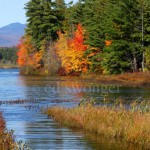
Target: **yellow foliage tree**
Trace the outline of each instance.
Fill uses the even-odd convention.
[[[72,39],[68,39],[68,35],[67,33],[63,34],[59,32],[58,35],[59,35],[59,39],[56,43],[56,47],[57,53],[59,56],[61,60],[62,64],[62,68],[64,68],[66,72],[66,74],[70,74],[75,72],[86,73],[88,70],[89,62],[88,64],[87,58],[84,57],[84,52],[87,48],[87,45],[84,45],[84,41],[83,30],[81,25],[78,25],[77,29],[74,34],[74,37]]]

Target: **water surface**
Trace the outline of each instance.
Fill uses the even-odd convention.
[[[97,99],[97,104],[103,102],[104,96],[108,95],[113,98],[120,97],[126,97],[129,101],[137,99],[145,99],[150,97],[150,88],[132,88],[122,87],[119,85],[112,86],[111,84],[106,86],[99,83],[95,83],[91,81],[83,81],[79,78],[71,77],[52,77],[24,76],[20,76],[18,69],[0,69],[0,87],[1,91],[0,97],[0,101],[6,102],[9,101],[21,100],[26,102],[22,104],[4,104],[0,106],[0,108],[3,112],[4,117],[6,121],[7,127],[9,129],[13,129],[15,132],[15,140],[22,140],[28,144],[31,149],[36,150],[48,150],[52,149],[69,150],[74,149],[89,150],[96,149],[94,150],[105,149],[120,150],[127,149],[126,144],[121,142],[108,139],[87,133],[84,133],[80,131],[74,131],[61,126],[53,121],[52,119],[48,119],[46,115],[42,114],[40,111],[41,107],[46,107],[50,106],[59,105],[67,107],[72,107],[78,105],[77,99],[78,101],[83,97],[87,98],[92,97]],[[132,146],[132,149],[139,149],[136,147]]]

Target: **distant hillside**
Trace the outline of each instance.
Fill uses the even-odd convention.
[[[7,47],[16,46],[18,44],[19,40],[24,34],[24,30],[26,26],[25,24],[17,23],[13,23],[11,24],[0,28],[0,47]]]

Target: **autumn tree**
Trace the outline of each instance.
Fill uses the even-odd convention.
[[[26,34],[30,39],[33,49],[28,52],[28,57],[32,56],[33,51],[40,52],[42,51],[42,59],[39,64],[46,70],[46,72],[56,72],[58,65],[61,59],[61,66],[68,75],[75,72],[82,73],[89,72],[97,74],[105,73],[110,74],[117,74],[125,72],[136,72],[144,69],[144,67],[149,68],[149,56],[150,34],[150,0],[126,0],[122,1],[118,0],[79,0],[75,3],[71,2],[66,5],[63,0],[30,0],[26,5],[27,27]],[[60,59],[56,58],[58,54]],[[57,67],[52,71],[55,65]],[[50,62],[56,62],[54,63],[48,63]]]
[[[35,47],[33,45],[31,41],[31,37],[27,36],[25,36],[20,40],[20,44],[18,46],[18,51],[17,56],[18,54],[18,59],[17,61],[19,66],[21,70],[21,73],[26,74],[36,74],[38,70],[41,66],[41,62],[43,53],[43,51],[37,51]]]
[[[64,14],[62,11],[62,4],[65,8],[65,4],[63,0],[57,0],[52,2],[51,0],[30,0],[26,5],[25,10],[26,8],[26,15],[28,19],[27,20],[27,25],[26,34],[31,36],[32,40],[33,41],[35,46],[37,49],[38,50],[41,48],[43,40],[46,40],[46,43],[49,43],[50,41],[54,41],[58,38],[57,33],[58,30],[62,30],[62,23],[64,19]]]
[[[68,35],[66,32],[65,34],[59,33],[59,39],[56,44],[56,49],[59,56],[61,60],[62,64],[62,68],[65,69],[66,73],[67,74],[71,74],[75,72],[86,73],[88,70],[88,62],[86,58],[84,58],[84,52],[87,48],[87,44],[86,46],[84,43],[83,29],[81,25],[79,25],[78,24],[77,29],[74,34],[74,37],[72,39],[68,39]]]

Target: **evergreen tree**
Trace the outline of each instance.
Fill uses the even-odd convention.
[[[57,21],[55,27],[56,25],[55,34],[58,30],[59,31],[63,32],[64,30],[64,26],[63,28],[65,20],[66,9],[67,11],[66,5],[64,1],[65,0],[55,0],[54,3],[54,11],[55,9],[54,13],[57,18]],[[56,37],[57,39],[57,36]]]
[[[25,10],[26,8],[27,13],[26,11],[27,21],[27,25],[26,34],[32,36],[32,39],[35,45],[37,46],[37,45],[39,41],[39,34],[41,34],[41,30],[40,32],[39,27],[42,23],[42,16],[43,18],[42,10],[43,12],[41,5],[41,1],[39,0],[30,0],[26,5]]]
[[[138,0],[133,1],[127,0],[123,0],[125,1],[116,1],[116,3],[113,3],[111,9],[112,7],[112,15],[111,17],[113,26],[110,25],[109,28],[107,25],[107,30],[109,37],[107,37],[113,40],[112,45],[108,47],[106,46],[105,46],[103,54],[104,60],[103,58],[102,65],[104,70],[109,73],[121,73],[125,71],[130,71],[130,70],[134,71],[138,71],[138,69],[142,67],[142,52],[143,54],[142,45],[142,18],[141,13],[142,7],[139,2]],[[115,5],[115,10],[114,8]],[[120,65],[117,64],[119,63]]]
[[[4,48],[0,48],[0,63],[7,64],[7,63],[16,64],[17,58],[17,48],[15,47],[2,47]]]
[[[143,55],[142,60],[142,68],[144,72],[146,68],[147,69],[150,69],[150,1],[148,0],[139,0],[140,8],[142,9],[141,16],[143,22],[142,37],[142,51]]]
[[[72,38],[77,26],[79,23],[83,23],[84,16],[83,15],[84,4],[84,0],[79,0],[77,3],[73,4],[73,2],[69,2],[71,3],[67,4],[67,7],[65,15],[64,30],[68,32],[70,37]]]
[[[135,13],[138,13],[136,6],[136,2],[134,1],[130,2],[130,0],[123,0],[125,1],[120,1],[112,2],[110,6],[111,13],[111,17],[107,17],[108,21],[106,19],[106,24],[108,24],[104,30],[106,37],[105,36],[106,39],[104,40],[112,40],[112,44],[109,46],[105,46],[103,50],[103,55],[102,66],[104,70],[105,73],[122,73],[123,71],[130,70],[131,66],[132,56],[131,48],[133,43],[133,39],[131,35],[133,34],[135,25],[133,19],[135,19]]]
[[[43,40],[46,44],[50,41],[55,41],[57,38],[57,31],[62,29],[62,22],[64,19],[63,13],[62,15],[62,10],[60,6],[61,4],[62,6],[63,1],[57,0],[53,2],[50,0],[30,0],[26,5],[25,9],[27,10],[26,16],[28,17],[27,23],[28,21],[26,33],[31,36],[33,41],[35,45],[39,50],[43,43]]]
[[[101,73],[102,73],[101,62],[102,58],[101,54],[104,46],[105,41],[105,37],[104,26],[106,29],[106,21],[105,23],[106,17],[109,17],[109,0],[95,0],[91,1],[89,0],[85,0],[85,6],[83,10],[83,15],[84,19],[83,24],[86,30],[86,42],[89,46],[90,44],[89,50],[86,51],[85,54],[89,59],[89,60],[91,63],[90,72]]]

